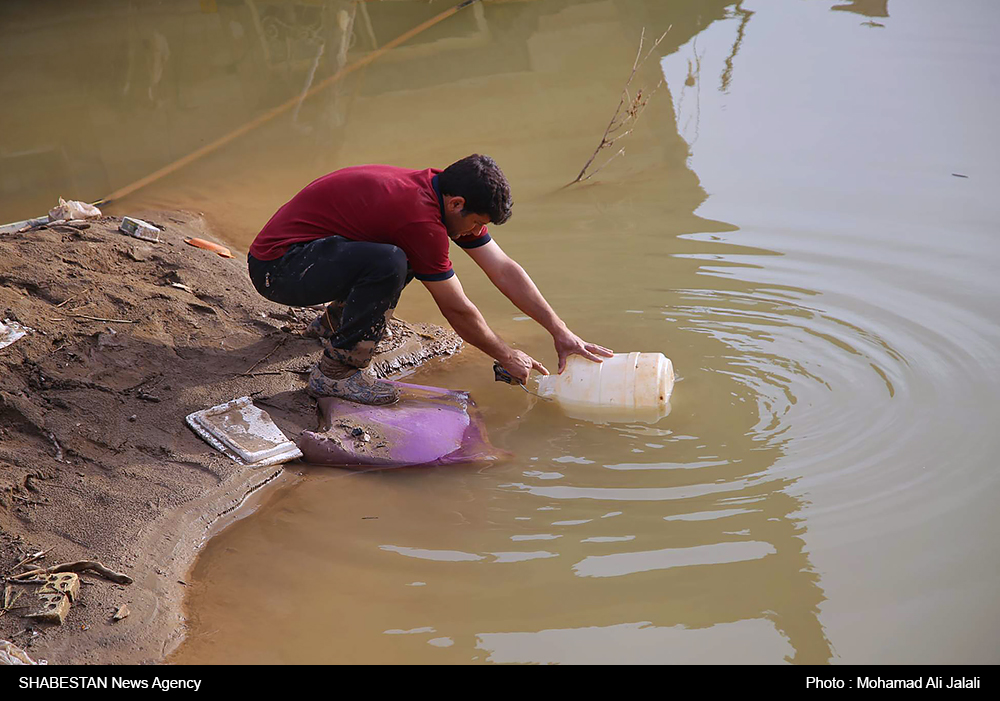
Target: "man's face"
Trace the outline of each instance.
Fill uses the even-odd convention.
[[[489,223],[490,219],[488,215],[471,213],[463,214],[464,199],[455,197],[456,198],[446,197],[444,223],[449,236],[453,241],[461,238],[478,236],[483,227]]]

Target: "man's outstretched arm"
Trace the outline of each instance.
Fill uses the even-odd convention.
[[[501,339],[488,325],[479,310],[466,296],[457,276],[441,281],[423,281],[443,315],[459,336],[464,340],[500,362],[511,375],[522,383],[526,382],[532,369],[548,375],[548,370],[539,362],[521,351],[512,348]]]
[[[600,356],[611,357],[614,352],[602,346],[586,342],[571,331],[552,309],[534,283],[521,266],[511,258],[493,240],[486,244],[466,251],[486,274],[494,285],[518,308],[541,325],[552,335],[558,357],[558,373],[563,371],[568,355],[578,354],[592,361],[600,362]]]

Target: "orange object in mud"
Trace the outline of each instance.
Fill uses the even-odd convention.
[[[214,252],[223,257],[229,258],[233,258],[231,251],[227,248],[218,244],[202,239],[189,237],[184,239],[185,243],[197,247]]]

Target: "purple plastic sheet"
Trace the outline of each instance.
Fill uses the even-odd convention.
[[[400,401],[388,406],[368,406],[334,398],[319,399],[320,431],[303,431],[297,443],[307,463],[353,467],[399,467],[421,465],[443,465],[497,460],[505,454],[489,443],[484,424],[468,392],[393,382],[400,390]]]

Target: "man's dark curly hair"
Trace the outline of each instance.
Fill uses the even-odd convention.
[[[510,218],[512,211],[512,201],[509,184],[496,162],[488,156],[473,154],[452,164],[439,174],[438,183],[442,194],[465,198],[465,204],[462,215],[472,213],[489,216],[491,223],[499,225],[504,223]]]

